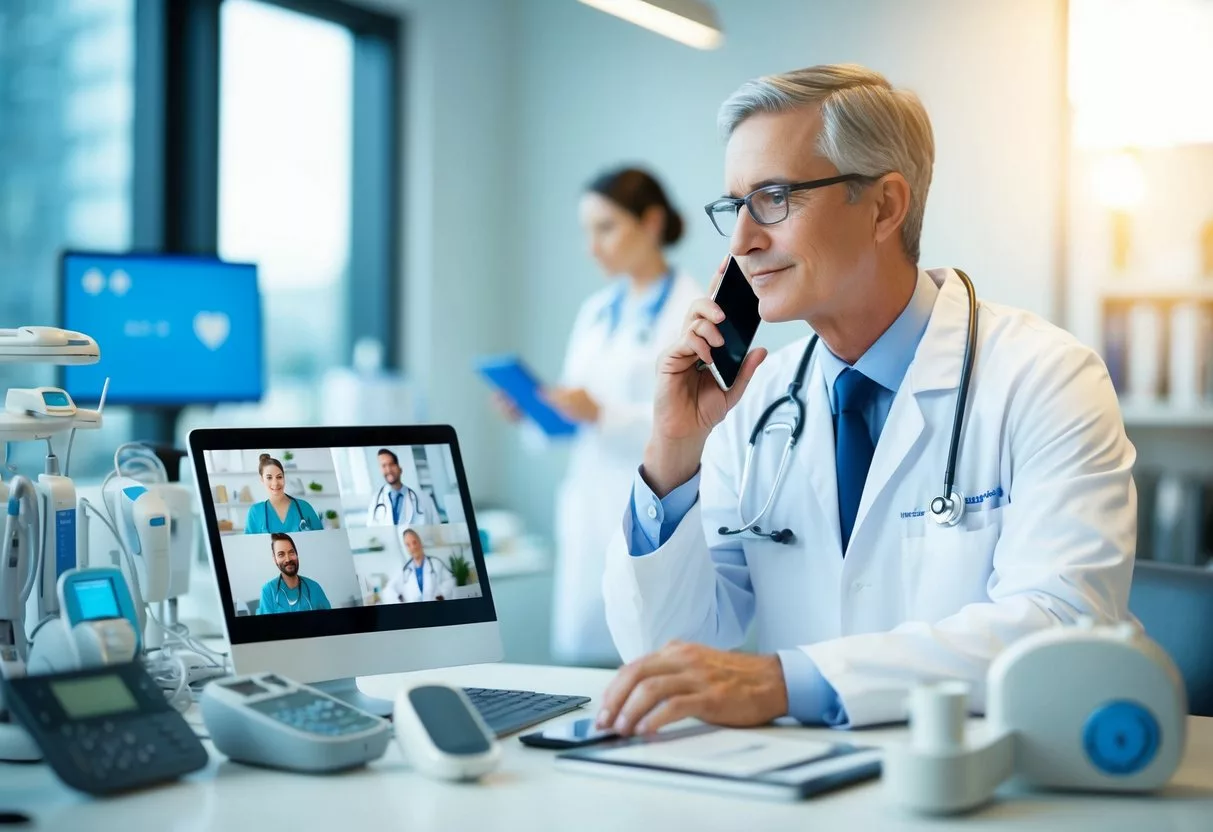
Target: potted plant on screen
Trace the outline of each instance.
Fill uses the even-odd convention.
[[[315,481],[311,481],[307,486],[308,490],[314,493],[320,493],[323,489],[323,485]]]
[[[449,566],[453,577],[457,586],[467,586],[471,581],[471,565],[465,556],[454,554],[449,558]]]
[[[333,529],[339,528],[339,516],[337,511],[333,509],[329,509],[324,514],[324,524],[326,528]]]
[[[282,455],[283,464],[286,469],[293,469],[297,467],[294,461],[295,456],[291,450],[285,450]]]

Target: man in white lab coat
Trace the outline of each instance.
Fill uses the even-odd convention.
[[[429,493],[421,489],[414,489],[403,483],[402,470],[397,454],[389,449],[381,448],[376,455],[384,482],[373,494],[367,509],[367,526],[416,526],[436,525],[442,522],[435,500]]]
[[[382,595],[382,602],[387,604],[445,600],[452,597],[456,587],[454,577],[447,565],[441,561],[426,555],[420,535],[414,529],[404,529],[403,540],[409,557],[402,569],[388,583]]]
[[[647,732],[687,716],[734,726],[758,725],[788,714],[806,723],[856,726],[905,719],[905,698],[914,684],[957,678],[970,682],[974,709],[984,709],[984,678],[992,659],[1015,638],[1088,615],[1099,623],[1125,619],[1136,541],[1136,496],[1130,471],[1135,459],[1105,366],[1094,352],[1034,314],[973,299],[956,270],[919,268],[919,240],[935,151],[929,119],[917,98],[861,66],[814,67],[745,84],[720,110],[727,141],[724,197],[708,207],[757,296],[764,321],[805,321],[821,338],[806,364],[807,337],[770,357],[754,349],[727,393],[697,364],[722,344],[720,307],[705,298],[691,307],[682,339],[659,359],[654,426],[620,532],[609,546],[603,582],[608,624],[626,664],[608,689],[598,721],[624,733]],[[759,435],[747,486],[741,486],[748,440],[768,405],[792,393],[804,409],[786,401],[768,423],[803,424],[774,497],[788,430]],[[957,400],[967,399],[955,463],[956,523],[935,522],[934,499],[943,494]],[[977,326],[970,386],[962,384],[973,307]],[[726,652],[743,644],[750,624],[757,625],[758,655]]]

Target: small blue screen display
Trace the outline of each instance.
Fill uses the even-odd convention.
[[[117,596],[111,579],[107,578],[76,581],[72,584],[81,619],[87,621],[120,617]]]

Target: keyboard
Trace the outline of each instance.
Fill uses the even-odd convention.
[[[583,706],[590,701],[590,697],[547,694],[528,691],[474,688],[463,688],[466,694],[497,737],[502,737]]]

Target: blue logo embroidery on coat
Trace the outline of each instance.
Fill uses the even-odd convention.
[[[995,508],[1001,506],[1005,491],[1001,485],[973,496],[965,497],[965,506],[988,505],[988,508]],[[927,513],[925,509],[916,509],[909,511],[899,512],[900,519],[908,519],[922,517]]]

